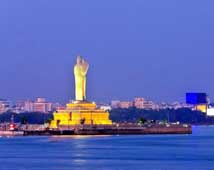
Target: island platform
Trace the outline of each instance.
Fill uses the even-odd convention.
[[[67,127],[63,126],[56,129],[44,128],[46,129],[36,129],[28,128],[24,130],[23,129],[24,135],[139,135],[160,134],[192,134],[192,129],[191,125],[177,124],[168,124],[160,125],[156,124],[144,125],[131,124],[127,125],[122,124],[118,124],[116,125],[106,125],[108,126],[100,125],[94,125],[96,126],[91,125],[87,125],[69,126]]]

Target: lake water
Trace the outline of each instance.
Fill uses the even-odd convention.
[[[200,127],[193,127],[193,135],[159,135],[137,136],[97,136],[75,137],[12,137],[8,138],[4,137],[0,137],[0,170],[214,170],[214,126]]]

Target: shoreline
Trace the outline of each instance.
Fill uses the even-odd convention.
[[[130,124],[124,124],[102,125],[86,125],[64,126],[60,126],[57,128],[50,128],[46,126],[42,125],[23,125],[19,127],[14,130],[4,129],[5,130],[0,130],[0,136],[54,136],[59,135],[57,136],[65,135],[70,136],[81,135],[85,136],[86,135],[155,135],[176,134],[192,134],[192,125],[184,124],[172,124],[174,123],[168,124],[170,123],[164,124],[146,124],[142,125],[136,124],[132,124],[128,123]]]
[[[56,129],[36,130],[31,130],[29,129],[24,131],[24,135],[26,136],[33,135],[49,135],[47,136],[57,135],[61,136],[62,135],[72,135],[70,136],[79,135],[129,135],[148,135],[152,134],[156,135],[175,134],[192,134],[192,126],[190,125],[183,125],[185,124],[177,125],[173,124],[161,125],[157,125],[153,124],[153,125],[142,126],[138,125],[126,126],[128,125],[110,126],[104,126],[102,125],[98,126],[88,125],[84,125],[65,127],[60,127]]]

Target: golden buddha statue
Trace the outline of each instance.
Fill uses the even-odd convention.
[[[74,68],[75,84],[75,91],[76,101],[82,101],[86,100],[86,76],[89,66],[89,65],[82,57],[78,56],[77,57],[77,62]]]
[[[78,56],[77,57],[77,62],[75,66],[74,65],[75,86],[75,101],[67,104],[65,109],[58,109],[54,114],[54,120],[51,122],[50,127],[52,128],[56,128],[60,126],[73,126],[78,125],[83,123],[89,125],[110,125],[113,123],[112,122],[109,118],[109,114],[108,112],[101,109],[97,108],[96,104],[91,102],[86,101],[86,76],[88,71],[89,65],[82,57]]]

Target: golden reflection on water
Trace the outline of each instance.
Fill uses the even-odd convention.
[[[98,138],[97,137],[103,138],[101,137],[109,137],[112,135],[73,135],[71,136],[62,135],[58,136],[52,136],[48,139],[58,140],[71,139],[83,139],[96,138],[94,137]]]

